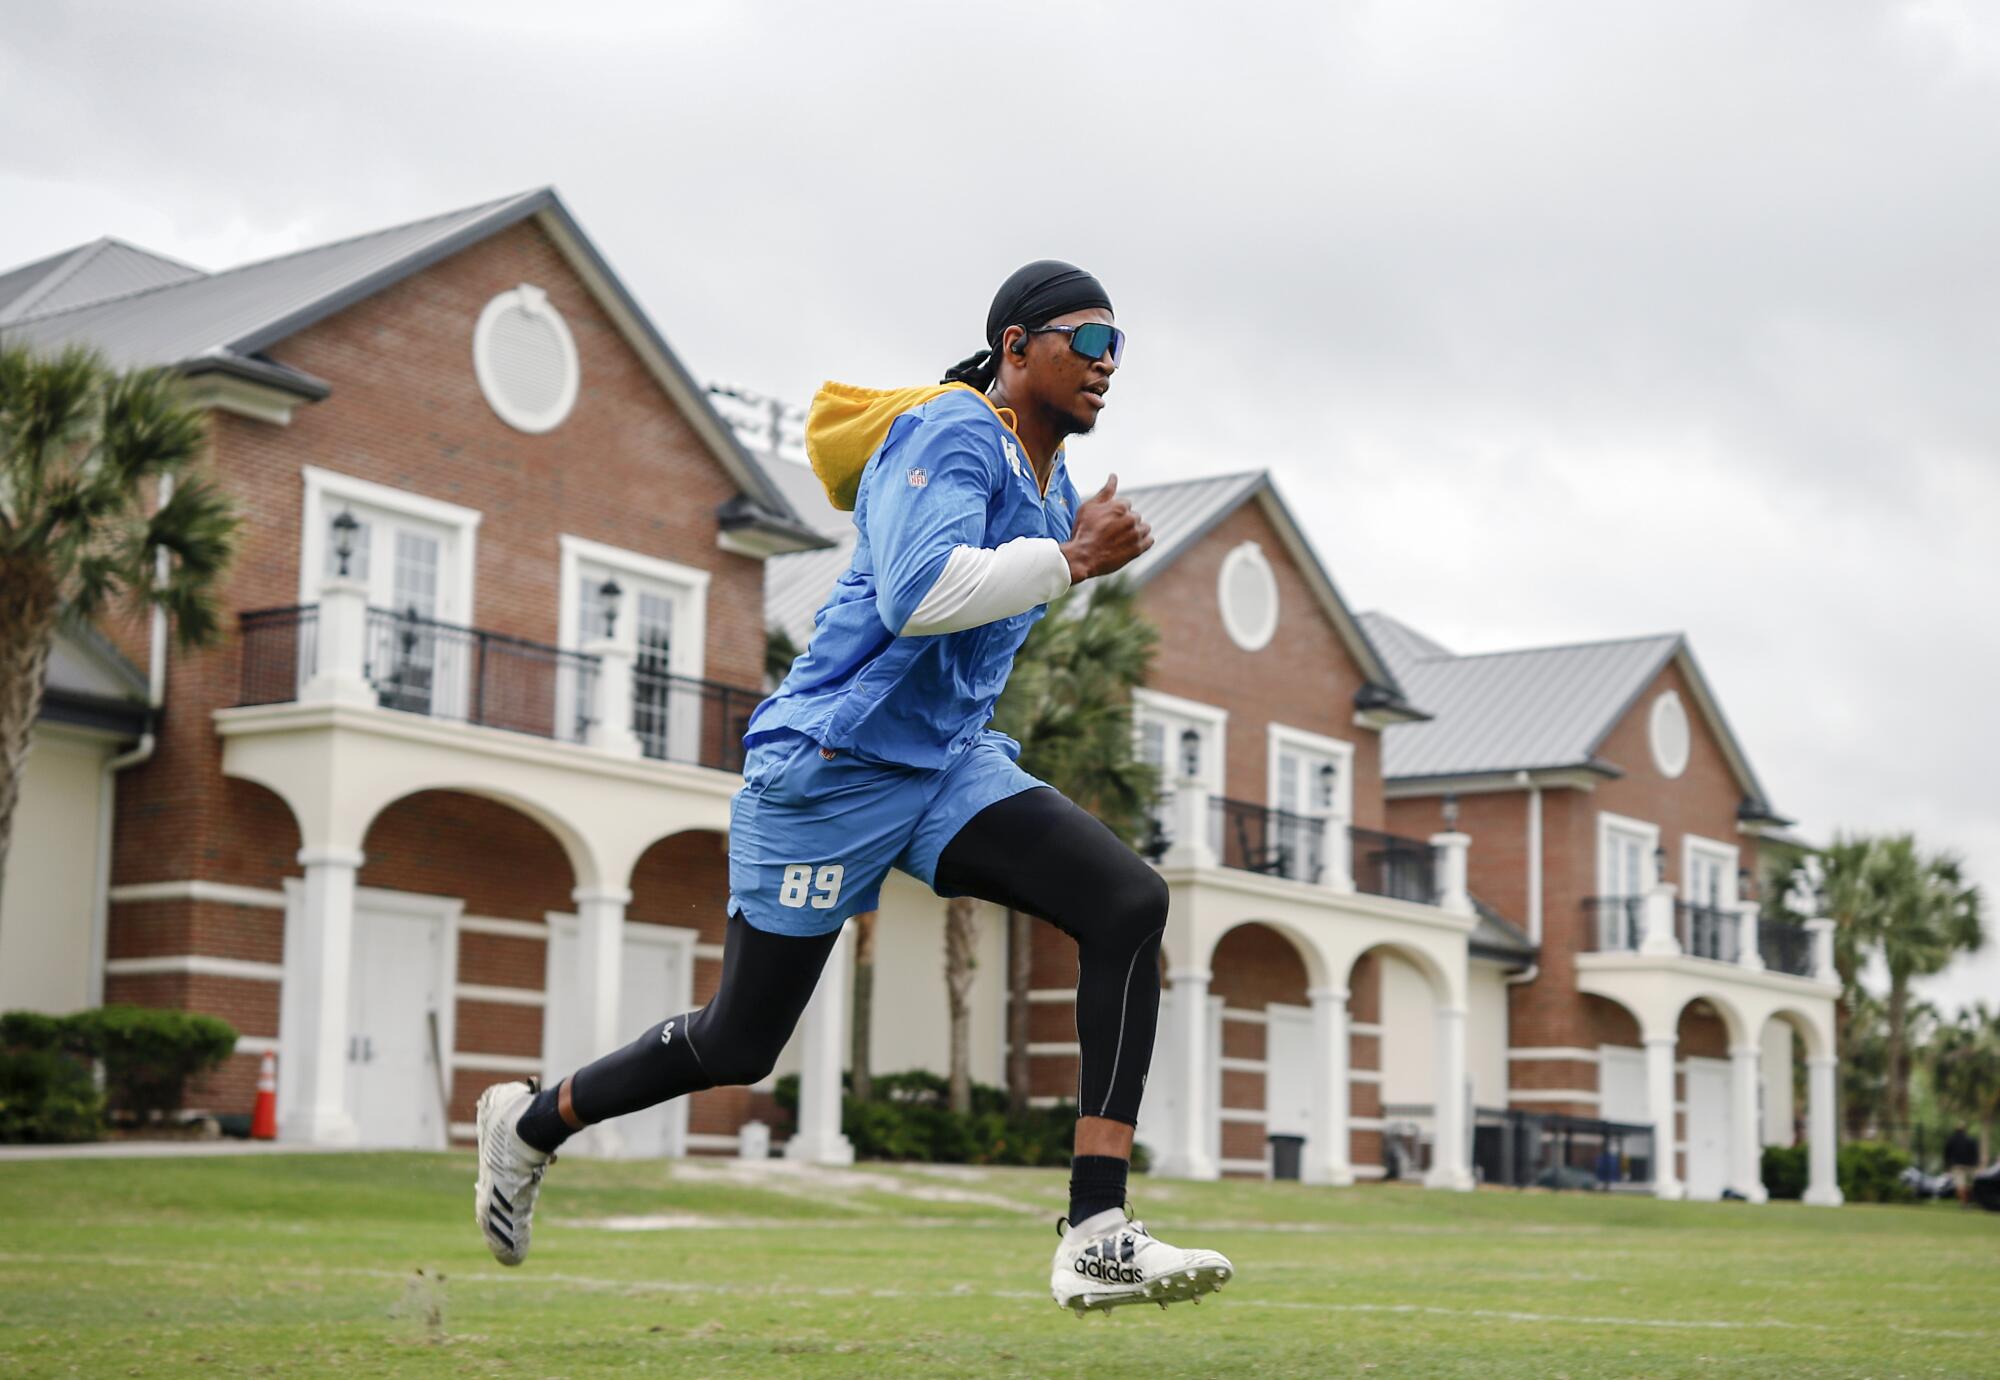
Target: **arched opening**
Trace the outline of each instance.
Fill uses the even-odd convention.
[[[384,806],[366,828],[354,897],[348,982],[346,1102],[357,1133],[364,1145],[433,1145],[468,1133],[479,1091],[502,1078],[544,1073],[545,1011],[549,989],[549,916],[569,911],[578,878],[564,841],[530,813],[486,796],[451,790],[424,790]]]
[[[1262,923],[1245,923],[1224,933],[1210,957],[1210,1096],[1216,1111],[1211,1155],[1225,1177],[1265,1178],[1296,1163],[1295,1146],[1273,1141],[1272,1137],[1297,1137],[1300,1145],[1310,1133],[1312,1121],[1312,1020],[1308,963],[1303,950],[1278,928]],[[1283,1163],[1273,1145],[1287,1149]]]
[[[1683,1006],[1676,1023],[1677,1121],[1676,1146],[1680,1176],[1690,1199],[1717,1200],[1732,1183],[1731,1149],[1738,1129],[1731,1094],[1731,1027],[1721,1008],[1706,998],[1695,998]]]
[[[1443,993],[1442,978],[1427,955],[1392,945],[1379,945],[1362,952],[1348,973],[1350,1154],[1356,1178],[1420,1182],[1434,1163],[1438,1089],[1438,1013]]]
[[[663,1019],[703,1005],[714,993],[720,980],[728,895],[728,839],[720,830],[687,830],[653,841],[633,866],[620,967],[618,1038],[629,1039]],[[638,1113],[620,1121],[621,1153],[637,1157],[699,1153],[735,1153],[740,1126],[753,1118],[777,1127],[780,1118],[768,1085],[758,1088],[718,1088]],[[559,935],[555,962],[564,961],[563,940]],[[795,1058],[779,1071],[795,1071]]]
[[[1803,1013],[1781,1008],[1767,1017],[1758,1036],[1758,1143],[1760,1147],[1793,1147],[1804,1143],[1808,1134],[1808,1059],[1820,1053],[1825,1043],[1819,1031]]]

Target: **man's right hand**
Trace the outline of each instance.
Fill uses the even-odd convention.
[[[1149,526],[1135,514],[1128,503],[1116,497],[1117,475],[1111,475],[1101,490],[1078,508],[1070,539],[1060,547],[1069,564],[1072,584],[1118,571],[1151,548],[1153,541]]]

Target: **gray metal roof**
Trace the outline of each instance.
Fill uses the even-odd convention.
[[[205,276],[199,269],[108,237],[85,244],[0,275],[0,325],[27,317],[65,312],[87,304]]]
[[[816,476],[807,465],[783,458],[765,457],[765,469],[804,521],[834,543],[830,548],[771,558],[765,565],[765,626],[781,629],[802,650],[810,638],[816,613],[850,561],[855,534],[852,515],[833,508]]]
[[[435,261],[425,252],[469,243],[467,232],[509,221],[508,213],[540,195],[530,192],[198,277],[149,285],[107,300],[51,311],[31,311],[7,325],[7,339],[51,348],[79,341],[100,349],[115,366],[175,365],[202,357],[227,353],[252,354],[320,318],[387,285],[382,275],[406,276],[413,260]]]
[[[27,310],[16,320],[0,321],[0,339],[54,349],[75,342],[98,348],[116,367],[169,366],[192,372],[219,365],[254,374],[278,386],[294,386],[304,396],[322,396],[326,385],[261,358],[262,351],[310,325],[530,216],[538,215],[619,324],[694,428],[754,503],[784,527],[797,525],[798,516],[758,462],[743,446],[552,189],[542,188],[212,274],[142,285],[111,298],[57,308]],[[119,272],[134,280],[144,275],[133,258],[113,256]],[[8,280],[50,270],[47,260],[9,274]],[[793,540],[804,546],[818,539],[801,530]]]
[[[1390,616],[1373,611],[1360,617],[1376,644],[1384,649],[1414,703],[1432,716],[1429,722],[1396,725],[1383,734],[1384,779],[1405,780],[1582,767],[1609,769],[1596,756],[1599,746],[1668,661],[1677,659],[1701,713],[1711,726],[1745,793],[1744,816],[1780,822],[1683,634],[1674,634],[1461,656]]]
[[[1181,482],[1146,485],[1121,486],[1119,493],[1152,528],[1154,547],[1126,568],[1123,576],[1136,586],[1146,583],[1268,482],[1268,475],[1261,470]]]
[[[1455,775],[1587,766],[1603,736],[1682,643],[1678,634],[1468,656],[1408,654],[1415,644],[1374,614],[1363,618],[1380,644],[1398,647],[1399,677],[1414,703],[1433,716],[1429,722],[1392,726],[1383,738],[1383,773],[1388,779]]]
[[[1478,920],[1468,940],[1468,945],[1474,957],[1481,957],[1512,964],[1524,964],[1533,961],[1538,952],[1538,947],[1523,929],[1508,920],[1496,909],[1474,896],[1473,902]]]

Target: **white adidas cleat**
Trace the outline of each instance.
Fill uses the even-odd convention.
[[[533,1209],[546,1168],[556,1158],[523,1142],[514,1127],[537,1091],[534,1081],[526,1080],[492,1085],[481,1094],[477,1104],[478,1174],[475,1192],[475,1218],[494,1257],[505,1266],[522,1264],[529,1250]]]
[[[1140,1221],[1127,1221],[1121,1209],[1112,1209],[1069,1228],[1055,1254],[1051,1280],[1052,1295],[1059,1306],[1069,1308],[1080,1318],[1090,1311],[1105,1310],[1129,1304],[1192,1301],[1217,1290],[1233,1276],[1233,1266],[1220,1252],[1177,1248],[1151,1236]]]

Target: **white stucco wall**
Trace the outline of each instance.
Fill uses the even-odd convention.
[[[870,1045],[872,1072],[882,1074],[923,1068],[941,1075],[949,1072],[949,1018],[944,976],[944,902],[925,885],[894,872],[884,884],[876,936],[873,1017]],[[977,964],[972,997],[972,1076],[975,1081],[998,1086],[1004,1082],[1004,1017],[1006,988],[1006,912],[982,903]]]
[[[89,1005],[91,944],[96,877],[99,864],[100,794],[108,745],[100,739],[43,726],[35,728],[13,823],[13,834],[0,901],[0,1010],[27,1009],[64,1013]]]
[[[1431,1105],[1435,1083],[1435,1028],[1437,1003],[1430,982],[1416,966],[1387,951],[1378,954],[1381,978],[1383,1100],[1385,1104]]]
[[[1467,1029],[1467,1067],[1477,1107],[1502,1108],[1508,1106],[1508,996],[1504,980],[1506,972],[1500,965],[1472,959],[1468,968]]]
[[[1794,1037],[1791,1027],[1782,1018],[1766,1022],[1761,1041],[1761,1055],[1763,1090],[1762,1144],[1788,1146],[1794,1141],[1794,1098],[1793,1069]]]

